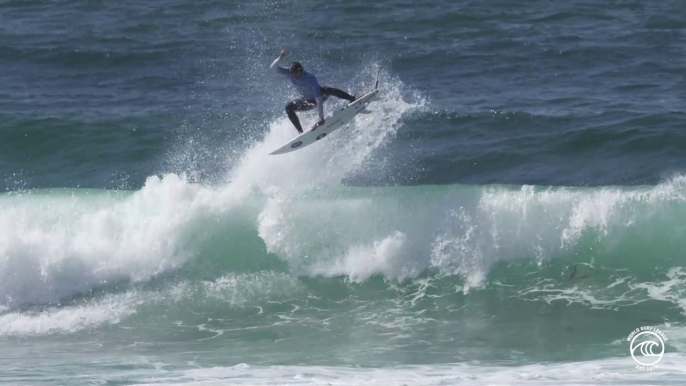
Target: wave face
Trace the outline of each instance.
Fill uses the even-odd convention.
[[[376,276],[399,283],[430,275],[440,278],[454,277],[464,282],[464,293],[499,279],[523,281],[519,274],[492,271],[503,264],[550,264],[585,265],[589,270],[622,269],[632,276],[641,277],[649,272],[679,268],[685,241],[680,221],[686,210],[686,179],[679,177],[654,187],[559,188],[499,186],[342,187],[280,195],[237,192],[231,186],[211,187],[189,182],[183,176],[150,177],[141,191],[55,190],[6,195],[0,199],[1,253],[3,257],[1,291],[4,307],[57,303],[63,298],[88,292],[115,282],[148,282],[168,273],[211,275],[218,273],[211,265],[221,263],[223,272],[286,271],[296,277],[344,277],[351,283],[362,283]],[[571,279],[579,273],[569,272]]]
[[[493,358],[493,350],[478,350],[484,338],[497,348],[495,358],[510,359],[529,349],[528,360],[556,354],[562,360],[578,359],[585,344],[598,343],[597,356],[612,355],[624,350],[613,343],[646,318],[655,324],[670,323],[677,335],[686,318],[683,226],[679,225],[686,209],[686,179],[677,178],[654,187],[557,188],[498,186],[337,187],[291,192],[296,186],[286,185],[285,195],[265,188],[233,190],[241,175],[225,186],[213,187],[192,183],[177,175],[150,178],[141,191],[127,192],[81,190],[32,192],[24,195],[6,195],[1,198],[0,279],[0,334],[6,337],[61,336],[100,329],[124,328],[125,340],[165,341],[178,334],[194,341],[211,340],[246,343],[251,339],[298,337],[302,333],[322,344],[307,355],[316,362],[327,348],[345,345],[338,337],[343,333],[350,339],[370,339],[396,353],[377,361],[408,360],[394,356],[426,341],[427,361],[461,360],[465,352],[476,359]],[[585,337],[572,344],[573,350],[561,355],[554,344],[538,353],[532,351],[556,333],[571,339],[571,329]],[[159,328],[140,337],[139,329],[151,324]],[[282,343],[275,343],[276,352],[288,353]],[[511,328],[519,329],[519,337],[511,337]],[[464,351],[449,350],[458,344]],[[266,164],[262,172],[273,172]]]

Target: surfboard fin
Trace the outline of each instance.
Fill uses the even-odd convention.
[[[370,114],[373,112],[365,108],[361,110],[360,109],[359,114]]]

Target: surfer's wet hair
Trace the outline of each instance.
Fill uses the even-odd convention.
[[[302,73],[304,70],[303,66],[298,62],[292,62],[289,69],[291,73],[296,74]]]

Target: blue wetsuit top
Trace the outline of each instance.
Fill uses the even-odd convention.
[[[320,118],[324,120],[323,107],[323,100],[320,86],[315,76],[307,71],[303,71],[303,75],[300,79],[296,79],[287,68],[282,67],[277,65],[280,63],[281,58],[279,57],[274,61],[270,67],[274,69],[279,73],[288,76],[290,81],[298,89],[304,100],[310,100],[314,99],[316,101],[316,105]]]

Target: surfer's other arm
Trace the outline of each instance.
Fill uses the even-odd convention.
[[[272,69],[281,74],[287,75],[291,72],[287,68],[279,66],[279,65],[281,61],[286,55],[286,50],[282,49],[279,55],[272,63],[270,67]]]

